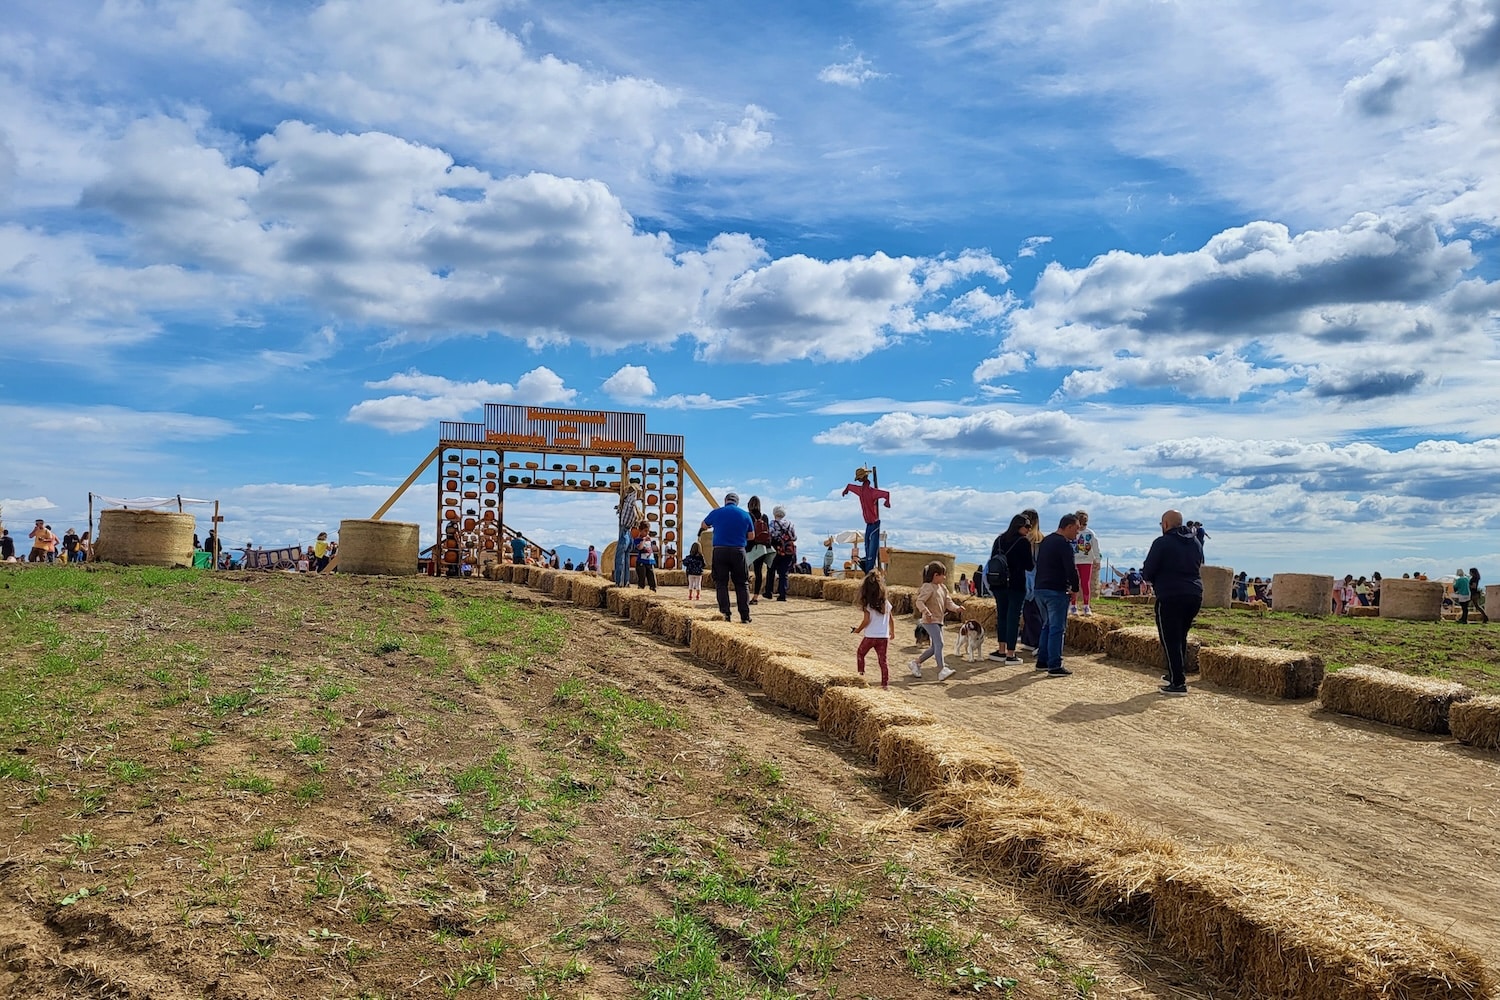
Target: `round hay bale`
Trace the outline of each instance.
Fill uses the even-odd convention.
[[[1487,585],[1482,588],[1486,610],[1490,607],[1500,607],[1496,602],[1500,602],[1500,585]]]
[[[1439,621],[1442,614],[1443,584],[1437,581],[1429,581],[1389,578],[1382,581],[1379,617],[1400,620],[1423,621]],[[1276,606],[1280,609],[1280,593],[1274,591]]]
[[[957,574],[955,569],[956,557],[950,553],[890,549],[890,557],[886,571],[886,581],[888,585],[896,585],[920,588],[923,582],[923,569],[929,563],[935,561],[944,563],[947,569],[948,583],[950,590],[957,580]]]
[[[189,567],[193,565],[195,517],[188,513],[123,509],[102,511],[100,515],[98,537],[94,550],[97,560],[124,565],[176,566]]]
[[[419,525],[413,523],[363,519],[350,519],[340,521],[338,572],[347,574],[404,576],[416,574],[419,548]]]
[[[1202,608],[1230,608],[1232,600],[1234,570],[1226,567],[1205,565],[1200,568],[1203,588]]]
[[[1272,579],[1273,607],[1277,612],[1284,611],[1319,616],[1331,615],[1333,578],[1329,575],[1289,573],[1276,573]]]

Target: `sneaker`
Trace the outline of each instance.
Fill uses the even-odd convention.
[[[953,668],[949,668],[945,666],[940,671],[937,677],[938,681],[944,681],[954,675],[955,671]]]
[[[1171,696],[1184,696],[1189,693],[1186,685],[1180,685],[1164,684],[1159,687],[1159,691],[1164,695]]]
[[[1047,670],[1047,676],[1052,677],[1072,676],[1072,671],[1059,664]]]
[[[1084,605],[1082,608],[1080,613],[1085,616],[1092,616],[1092,611],[1090,605]]]
[[[1003,661],[1004,664],[1008,666],[1017,666],[1022,664],[1023,660],[1017,656],[1006,656]]]
[[[911,675],[917,678],[922,678],[922,673],[921,668],[917,660],[913,659],[909,664],[909,668]]]
[[[732,616],[727,613],[723,613],[723,619],[727,622],[732,621]]]
[[[1023,643],[1018,643],[1017,647],[1018,651],[1029,654],[1037,652],[1037,647]]]
[[[749,624],[751,620],[749,616],[741,618],[741,623]]]
[[[1034,663],[1034,670],[1039,672],[1048,670],[1049,668],[1048,664],[1043,660],[1039,658]]]
[[[998,649],[988,654],[987,659],[990,660],[1000,662],[1007,662],[1008,660],[1006,653],[1003,649]]]

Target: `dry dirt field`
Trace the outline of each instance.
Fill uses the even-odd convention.
[[[503,583],[99,569],[23,569],[0,574],[0,788],[6,792],[0,859],[0,995],[20,997],[941,997],[1220,997],[1238,992],[1163,954],[1141,935],[1077,918],[1024,885],[977,879],[955,866],[943,834],[920,831],[863,760],[737,679],[624,622]],[[1495,822],[1500,816],[1500,758],[1439,740],[1204,688],[1184,700],[1162,700],[1149,673],[1090,657],[1072,659],[1075,677],[1051,680],[993,663],[966,665],[947,683],[906,677],[906,649],[893,655],[893,698],[910,699],[1013,749],[1031,782],[1143,820],[1185,840],[1241,843],[1314,870],[1500,962]],[[821,601],[758,604],[752,628],[835,659],[853,653],[852,610]]]

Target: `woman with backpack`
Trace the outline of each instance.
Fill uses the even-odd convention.
[[[1006,531],[996,538],[986,570],[986,581],[996,603],[996,629],[998,646],[987,658],[1013,666],[1023,663],[1016,650],[1022,608],[1027,594],[1027,573],[1035,567],[1030,536],[1030,521],[1024,513],[1013,516]]]
[[[769,520],[762,511],[760,498],[752,495],[747,502],[746,511],[752,519],[752,531],[746,542],[746,561],[753,573],[750,604],[757,604],[760,595],[770,581],[772,561],[775,553],[771,545]]]
[[[786,519],[786,509],[778,504],[773,509],[773,517],[769,525],[769,536],[773,552],[772,573],[768,575],[764,597],[771,599],[774,580],[775,600],[783,602],[787,600],[788,578],[797,556],[796,545],[797,536],[794,524]]]

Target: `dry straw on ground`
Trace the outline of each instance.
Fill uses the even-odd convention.
[[[1491,985],[1479,958],[1429,932],[1379,911],[1374,905],[1310,875],[1245,852],[1221,851],[1203,855],[1179,856],[1162,874],[1153,893],[1152,930],[1163,937],[1170,949],[1200,961],[1228,981],[1239,982],[1242,994],[1304,1000],[1453,1000],[1485,997]]]
[[[1108,630],[1103,639],[1105,653],[1110,657],[1143,665],[1154,671],[1166,669],[1166,656],[1156,629],[1152,626],[1127,626]],[[1199,669],[1201,658],[1201,641],[1190,635],[1187,644],[1187,658],[1186,669],[1190,672]]]
[[[937,724],[937,717],[930,712],[911,705],[887,690],[839,687],[827,690],[821,700],[818,719],[819,728],[834,738],[850,744],[861,754],[874,758],[882,731],[890,726]]]
[[[788,577],[788,597],[809,598],[820,599],[824,597],[824,588],[828,578],[820,576],[801,574],[795,574]]]
[[[1500,750],[1500,696],[1480,696],[1452,705],[1449,714],[1449,724],[1453,735],[1461,743],[1483,749]]]
[[[709,620],[693,623],[689,640],[689,647],[694,656],[729,670],[747,682],[760,684],[766,661],[775,656],[796,658],[806,656],[795,648],[760,635],[745,623]]]
[[[863,580],[830,579],[824,585],[823,598],[828,601],[839,603],[853,604],[857,603]]]
[[[997,785],[1019,785],[1022,780],[1022,766],[1008,750],[984,739],[971,730],[939,724],[889,726],[881,732],[876,755],[878,771],[903,795],[919,799],[952,782],[987,781]]]
[[[1323,709],[1428,733],[1448,733],[1451,705],[1474,697],[1474,690],[1454,682],[1414,676],[1372,666],[1358,665],[1327,675],[1320,686],[1319,695]]]
[[[1264,602],[1258,601],[1232,601],[1230,605],[1232,609],[1263,613],[1267,610],[1267,606]]]
[[[1105,652],[1108,647],[1109,634],[1123,626],[1121,620],[1112,616],[1111,615],[1070,616],[1065,627],[1064,641],[1067,648],[1076,652],[1087,653]]]
[[[1198,660],[1203,680],[1248,693],[1283,699],[1315,697],[1323,679],[1324,669],[1321,657],[1309,652],[1239,645],[1223,647],[1211,647],[1201,650]]]
[[[1019,873],[1053,896],[1109,919],[1145,922],[1159,870],[1179,848],[1172,840],[1151,834],[1117,814],[1084,806],[1075,801],[1028,788],[1005,788],[987,783],[954,783],[930,795],[918,819],[924,826],[963,826],[955,844],[966,865],[991,875]]]
[[[762,667],[760,685],[769,700],[776,704],[813,719],[818,719],[820,703],[826,691],[832,687],[866,688],[866,679],[849,665],[840,666],[822,661],[803,657],[772,656],[765,661]]]

